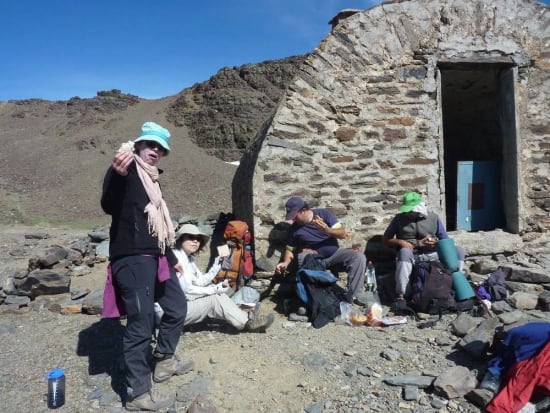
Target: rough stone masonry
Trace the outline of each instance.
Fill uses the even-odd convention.
[[[376,248],[376,240],[396,211],[402,193],[412,189],[422,192],[433,210],[445,217],[446,190],[445,175],[451,173],[445,162],[441,99],[441,72],[449,64],[469,66],[488,64],[510,73],[514,91],[513,113],[501,115],[494,123],[514,117],[515,137],[499,150],[507,166],[503,171],[503,189],[507,224],[505,230],[520,235],[526,242],[546,240],[550,226],[550,182],[548,106],[550,55],[548,48],[549,28],[548,7],[531,0],[404,0],[387,2],[367,10],[342,13],[333,22],[333,30],[306,59],[281,100],[274,116],[263,126],[249,152],[243,157],[233,185],[233,208],[237,215],[252,222],[256,244],[256,255],[278,261],[277,242],[284,244],[284,232],[278,227],[284,218],[284,202],[289,195],[301,195],[316,206],[330,207],[351,233],[349,244],[360,242],[363,246]],[[507,134],[496,125],[493,134]],[[483,114],[483,106],[473,112]],[[475,157],[475,147],[469,155]]]

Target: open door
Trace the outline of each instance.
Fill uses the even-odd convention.
[[[517,67],[505,61],[455,61],[451,59],[438,62],[440,74],[443,140],[444,209],[447,229],[484,230],[499,228],[515,233],[521,231],[520,176],[519,146],[516,86],[517,82]],[[487,209],[500,212],[497,216],[483,212]]]

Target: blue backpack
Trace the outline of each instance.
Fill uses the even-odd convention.
[[[302,302],[307,305],[311,300],[310,296],[304,283],[312,283],[319,286],[328,286],[335,283],[338,279],[331,272],[327,270],[315,270],[302,268],[297,271],[296,276],[296,291],[298,296]]]

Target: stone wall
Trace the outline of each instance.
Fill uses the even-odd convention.
[[[402,193],[412,189],[422,192],[435,212],[444,213],[444,187],[442,173],[442,135],[438,83],[439,75],[438,62],[445,59],[507,59],[517,67],[517,113],[519,126],[522,232],[546,232],[550,227],[550,193],[548,104],[550,53],[548,49],[549,27],[548,8],[530,0],[417,0],[386,3],[354,14],[340,21],[304,62],[294,82],[290,85],[273,118],[259,133],[249,152],[244,156],[234,182],[233,208],[237,215],[253,223],[257,257],[266,254],[277,261],[278,255],[267,245],[284,241],[284,202],[291,195],[301,195],[312,204],[331,208],[351,233],[346,245],[359,242],[364,246],[381,234],[395,212]]]

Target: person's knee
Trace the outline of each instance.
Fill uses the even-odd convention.
[[[413,251],[407,248],[401,248],[397,251],[396,256],[396,261],[411,262],[411,264],[414,260],[414,256]]]
[[[366,265],[366,257],[363,253],[354,251],[354,253],[352,256],[351,261],[351,265],[358,266]]]
[[[187,312],[187,303],[188,302],[184,301],[178,305],[171,305],[167,307],[163,307],[164,313],[165,316],[172,319],[179,320],[184,320],[186,316]]]

